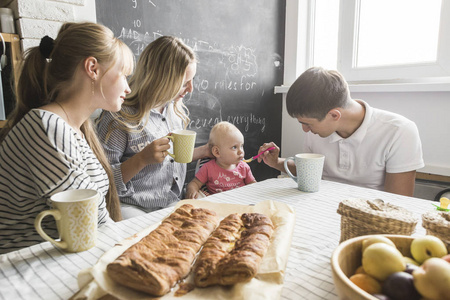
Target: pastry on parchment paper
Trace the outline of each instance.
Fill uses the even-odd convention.
[[[115,282],[133,289],[145,292],[155,296],[162,296],[169,292],[174,285],[189,274],[191,266],[198,251],[219,223],[219,218],[215,212],[207,209],[195,208],[189,203],[181,206],[161,223],[155,230],[128,249],[114,261],[107,266],[107,273]]]
[[[205,287],[213,285],[231,285],[242,282],[248,282],[257,274],[260,263],[269,246],[274,227],[270,218],[262,214],[256,213],[245,213],[241,215],[237,214],[231,214],[221,221],[218,227],[204,245],[196,261],[194,272],[194,282],[197,287]]]

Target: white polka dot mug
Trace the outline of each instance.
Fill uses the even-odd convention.
[[[298,183],[298,190],[305,192],[315,192],[319,191],[322,175],[325,156],[321,154],[305,153],[300,153],[302,154],[297,154],[293,157],[286,158],[284,162],[284,167],[286,172],[294,181]],[[294,176],[290,171],[288,167],[288,160],[293,160],[295,164],[296,168],[297,176]]]

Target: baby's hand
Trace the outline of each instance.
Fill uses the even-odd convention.
[[[200,190],[204,183],[203,183],[195,177],[187,186],[186,189],[186,193],[185,198],[188,199],[195,199],[197,198],[199,194],[199,190]]]
[[[191,190],[187,190],[186,193],[185,199],[196,199],[198,195],[198,192],[194,190],[190,191]]]

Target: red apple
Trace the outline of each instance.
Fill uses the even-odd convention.
[[[440,258],[433,257],[426,260],[421,266],[421,267],[413,271],[414,285],[417,290],[424,298],[432,300],[450,300],[450,263]]]
[[[450,254],[448,254],[444,256],[441,258],[443,259],[450,263]]]

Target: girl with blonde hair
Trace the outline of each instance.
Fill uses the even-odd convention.
[[[189,122],[188,111],[183,102],[183,98],[189,93],[193,91],[193,79],[196,73],[197,61],[193,50],[176,37],[170,36],[162,36],[148,45],[141,54],[134,73],[129,82],[132,91],[126,99],[122,110],[117,113],[104,112],[100,115],[97,127],[99,136],[103,143],[104,148],[114,172],[116,186],[119,194],[124,218],[135,216],[171,205],[181,199],[186,173],[186,164],[175,162],[172,158],[167,156],[167,151],[170,147],[169,140],[166,136],[176,129],[185,129]],[[209,155],[209,148],[205,145],[195,149],[193,160]]]
[[[47,36],[42,39],[39,46],[28,49],[25,53],[17,88],[17,105],[0,135],[0,230],[0,253],[4,253],[44,241],[34,229],[34,221],[38,213],[49,208],[49,200],[52,195],[58,192],[71,189],[96,189],[102,194],[98,204],[99,225],[112,220],[121,220],[120,205],[108,162],[90,120],[91,114],[97,109],[119,111],[125,97],[130,91],[126,78],[133,71],[134,59],[131,50],[121,41],[115,38],[111,30],[98,23],[64,23],[55,40]],[[42,224],[51,237],[57,238],[56,222],[51,218],[46,218]]]

